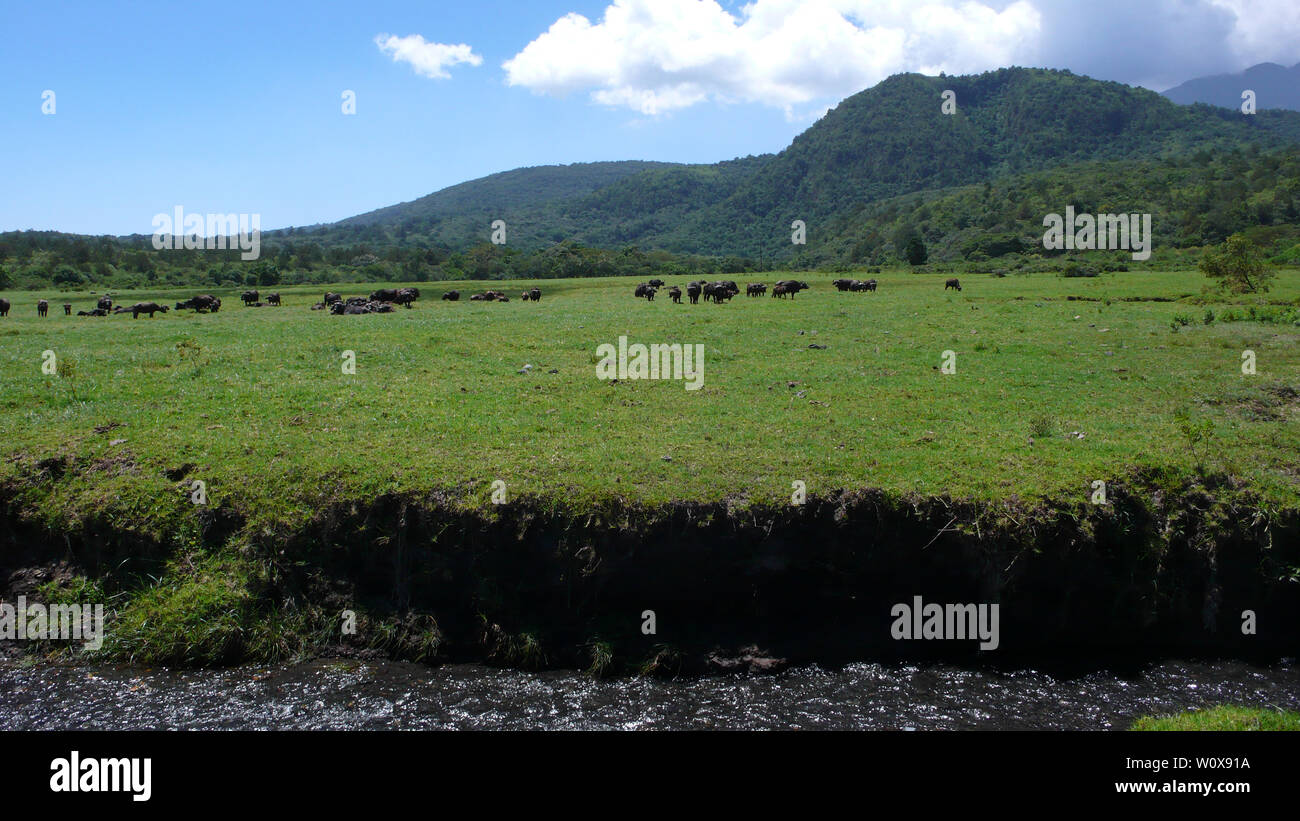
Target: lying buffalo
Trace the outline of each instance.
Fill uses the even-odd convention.
[[[154,302],[143,302],[134,304],[129,310],[136,319],[143,313],[147,313],[151,318],[158,312],[165,313],[169,310],[167,306],[161,305]]]
[[[446,301],[458,301],[460,298],[460,294],[458,290],[454,290],[446,292],[442,295],[442,299]]]
[[[90,311],[86,311],[82,310],[77,312],[78,317],[79,316],[104,317],[109,315],[110,312],[106,309],[102,308],[97,308]]]
[[[241,295],[241,299],[245,306],[249,306],[259,301],[260,297],[259,292],[255,290],[250,291],[244,291]]]
[[[336,301],[330,305],[330,312],[335,315],[359,315],[375,313],[388,313],[395,310],[394,304],[388,302],[360,299],[359,303],[355,300],[360,298],[353,298],[346,301]]]
[[[209,295],[199,295],[185,301],[176,303],[175,310],[194,310],[200,313],[205,313],[210,312],[215,313],[219,311],[222,302],[219,298]]]
[[[0,298],[0,317],[5,317],[9,312],[11,304],[7,299]]]
[[[945,284],[945,291],[949,289],[954,289],[960,292],[962,289],[958,278],[949,278]]]

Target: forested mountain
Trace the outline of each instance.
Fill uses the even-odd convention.
[[[1056,71],[1013,68],[967,77],[895,76],[842,102],[777,155],[742,159],[710,166],[661,166],[621,176],[610,184],[570,197],[569,177],[591,180],[595,166],[549,169],[544,185],[554,186],[554,198],[539,191],[523,196],[508,174],[455,187],[412,203],[345,221],[339,227],[363,223],[384,230],[384,239],[372,234],[370,241],[411,241],[414,236],[464,249],[486,239],[491,219],[504,219],[513,228],[510,243],[526,250],[565,239],[606,247],[628,244],[685,253],[787,258],[799,251],[790,244],[790,222],[801,218],[814,233],[871,203],[902,194],[979,183],[1031,171],[1092,161],[1171,157],[1255,146],[1267,150],[1300,141],[1300,114],[1266,111],[1253,116],[1207,106],[1179,106],[1150,91]],[[940,107],[944,90],[955,92],[956,113],[944,114]],[[626,171],[621,163],[610,174]]]
[[[1136,212],[1153,214],[1157,264],[1164,252],[1216,243],[1235,231],[1253,231],[1277,259],[1291,259],[1300,200],[1300,113],[1265,109],[1254,115],[1204,104],[1181,106],[1153,92],[1058,71],[1011,68],[963,78],[898,75],[843,101],[779,153],[706,165],[637,162],[599,163],[519,169],[464,183],[415,200],[327,225],[263,232],[263,260],[242,264],[234,251],[153,251],[147,237],[105,238],[30,232],[0,235],[0,287],[34,287],[45,281],[74,288],[95,281],[246,282],[543,277],[676,271],[706,273],[796,266],[845,268],[906,260],[909,243],[931,260],[1017,268],[1055,265],[1041,247],[1042,217],[1073,205],[1079,213]],[[507,245],[489,244],[492,220],[507,221]],[[792,221],[807,223],[807,245],[791,244]],[[943,113],[943,93],[951,90],[957,110]]]
[[[1300,63],[1288,68],[1275,63],[1260,63],[1242,72],[1196,78],[1162,93],[1177,104],[1203,103],[1233,109],[1240,109],[1243,101],[1242,94],[1246,89],[1255,92],[1256,109],[1287,109],[1300,112]]]

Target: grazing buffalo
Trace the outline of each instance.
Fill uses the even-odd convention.
[[[183,302],[176,303],[175,310],[185,310],[189,309],[201,313],[211,312],[214,313],[219,311],[221,303],[221,299],[208,295],[199,295]]]
[[[656,288],[662,288],[665,284],[663,280],[657,279],[652,279],[648,281],[649,285]]]
[[[113,300],[107,294],[101,297],[100,297],[97,303],[97,308],[107,311],[111,311],[113,307]]]
[[[682,292],[679,286],[671,286],[668,291],[669,296],[675,304],[680,304]]]
[[[706,284],[703,288],[703,294],[707,302],[710,298],[717,304],[727,301],[739,293],[739,288],[734,281],[718,281]]]
[[[460,293],[456,290],[451,290],[453,291],[445,292],[442,296],[442,300],[449,301],[458,301],[460,298]]]
[[[11,305],[9,300],[0,298],[0,317],[5,317],[9,312]]]
[[[260,297],[259,292],[255,290],[250,291],[245,291],[241,294],[241,298],[245,306],[249,306],[259,301]]]
[[[276,306],[281,306],[281,296],[277,293],[267,294],[266,301],[269,305]]]
[[[46,317],[48,314],[48,310],[49,304],[47,300],[43,299],[38,301],[38,317]]]
[[[143,302],[134,304],[129,310],[136,319],[143,313],[148,313],[151,319],[157,312],[165,313],[169,310],[167,306],[161,305],[154,302]]]
[[[65,316],[71,315],[72,311],[72,305],[69,303],[64,303],[63,306],[65,312]]]
[[[332,292],[326,292],[324,296],[323,303],[328,306],[343,300],[341,294]]]
[[[951,278],[946,281],[945,286],[945,290],[954,289],[960,292],[962,289],[959,280],[956,278]]]
[[[767,292],[767,285],[759,283],[751,283],[747,285],[746,291],[747,297],[752,297],[761,296]]]
[[[687,292],[690,304],[697,304],[702,291],[702,285],[698,282],[690,282],[687,287]]]

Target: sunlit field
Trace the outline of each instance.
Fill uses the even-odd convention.
[[[673,304],[662,289],[653,304],[633,297],[635,281],[606,279],[417,284],[423,295],[411,311],[342,317],[308,309],[327,290],[322,286],[281,288],[284,307],[243,308],[235,291],[211,291],[225,302],[217,315],[173,311],[152,319],[65,317],[61,305],[94,308],[92,294],[7,293],[13,310],[0,324],[0,481],[18,482],[56,466],[63,476],[44,503],[48,515],[99,510],[135,516],[138,526],[185,503],[191,480],[203,479],[213,503],[236,507],[254,522],[301,523],[325,502],[406,491],[441,491],[472,506],[487,505],[494,480],[504,481],[509,497],[533,496],[568,504],[609,497],[647,503],[686,500],[780,501],[802,480],[810,496],[866,486],[903,494],[1086,501],[1093,481],[1123,482],[1138,469],[1227,473],[1276,503],[1293,508],[1300,497],[1300,327],[1296,326],[1300,276],[1283,270],[1267,296],[1199,301],[1205,278],[1194,272],[1108,274],[1095,278],[962,276],[963,291],[944,290],[944,276],[885,271],[876,293],[840,293],[827,275],[764,275],[761,282],[797,277],[813,287],[793,299],[735,297],[729,304]],[[703,388],[689,392],[681,380],[599,380],[596,348],[624,336],[632,343],[703,344]],[[115,293],[119,305],[147,299],[171,305],[199,290]],[[508,304],[469,302],[468,294],[491,287],[511,295]],[[521,289],[540,286],[541,303],[520,301]],[[51,301],[50,317],[38,320],[35,303],[42,296]],[[1256,375],[1241,372],[1246,350],[1255,352]],[[356,374],[343,373],[344,352],[355,352]],[[943,373],[944,351],[954,352],[956,373]],[[342,286],[344,296],[367,294],[372,286]],[[438,299],[452,287],[463,292],[459,303]],[[53,351],[56,375],[41,369]]]

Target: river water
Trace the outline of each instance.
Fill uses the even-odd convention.
[[[387,661],[321,660],[291,665],[195,671],[120,667],[80,667],[0,661],[0,730],[140,729],[802,729],[1126,729],[1137,716],[1229,703],[1300,710],[1300,669],[1292,659],[1267,668],[1232,662],[1159,662],[1132,673],[1097,672],[1066,676],[1031,670],[1000,672],[934,665],[908,666],[857,664],[833,670],[802,666],[773,676],[592,680],[576,672],[521,672],[470,665],[427,666]]]

